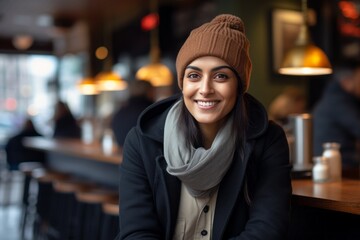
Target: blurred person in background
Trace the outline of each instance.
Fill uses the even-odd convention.
[[[53,137],[56,138],[81,138],[81,129],[76,119],[70,110],[67,104],[61,101],[58,101],[55,106],[55,110],[53,118],[54,124],[54,130]]]
[[[143,110],[154,102],[155,96],[155,89],[149,81],[135,80],[129,83],[129,98],[124,105],[123,105],[115,112],[111,121],[111,127],[118,145],[123,146],[126,136],[132,127],[136,125],[139,116]]]
[[[334,69],[333,80],[328,84],[322,96],[313,108],[313,121],[314,137],[313,141],[314,153],[316,155],[321,155],[323,151],[323,143],[328,142],[336,142],[340,144],[340,151],[342,155],[343,164],[343,168],[359,168],[360,160],[360,74],[360,62],[352,62]]]
[[[307,103],[305,93],[299,88],[291,86],[288,86],[271,102],[268,109],[269,119],[274,121],[283,126],[286,126],[288,123],[288,119],[289,115],[294,114],[300,114],[306,112],[306,107]]]
[[[20,131],[8,139],[8,141],[5,146],[6,158],[9,170],[18,170],[19,164],[23,162],[29,162],[33,161],[38,162],[44,162],[44,154],[43,152],[31,149],[24,146],[23,141],[25,137],[42,136],[36,129],[31,118],[29,116],[24,122],[23,126]]]

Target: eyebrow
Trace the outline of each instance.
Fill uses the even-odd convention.
[[[233,68],[229,67],[231,66],[222,65],[224,66],[219,66],[212,69],[210,70],[212,71],[216,71],[224,68],[231,69],[229,70],[234,71]],[[199,71],[202,71],[202,69],[195,66],[192,66],[190,65],[185,68],[187,69],[191,69]]]

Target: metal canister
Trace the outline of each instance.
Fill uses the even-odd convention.
[[[293,165],[293,171],[301,170],[299,171],[311,170],[313,165],[312,162],[312,157],[313,153],[312,148],[312,118],[311,114],[306,113],[302,114],[293,114],[289,116],[290,134],[292,135],[293,141],[292,145],[290,147],[290,160]]]

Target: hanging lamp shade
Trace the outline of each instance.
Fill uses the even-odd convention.
[[[92,78],[85,78],[81,80],[80,80],[78,84],[77,83],[77,88],[80,92],[81,94],[86,95],[94,95],[99,94],[99,89],[98,91],[97,85],[94,79]]]
[[[170,69],[164,64],[160,63],[160,58],[159,35],[158,22],[159,24],[159,16],[157,12],[158,4],[157,0],[150,0],[150,10],[152,13],[144,17],[144,22],[149,19],[154,19],[147,22],[155,22],[149,28],[144,30],[150,30],[150,63],[140,68],[136,73],[136,78],[140,80],[148,81],[155,87],[160,87],[171,86],[173,82],[173,75]]]
[[[136,78],[140,80],[149,81],[154,87],[158,87],[171,86],[173,82],[173,75],[171,71],[166,65],[161,63],[160,60],[160,50],[158,46],[152,46],[152,47],[150,51],[150,57],[151,61],[149,64],[142,67],[136,72]]]
[[[103,71],[105,72],[100,72],[96,77],[96,81],[97,89],[100,91],[119,91],[123,90],[127,88],[127,82],[122,79],[121,78],[117,73],[110,71]]]
[[[142,67],[137,71],[136,76],[137,79],[142,80],[148,81],[155,87],[168,86],[172,85],[173,79],[172,73],[167,66],[161,63],[157,62],[153,63],[151,63]]]
[[[307,24],[307,4],[306,0],[302,0],[303,12],[304,20],[301,26],[299,34],[294,47],[292,48],[286,53],[280,68],[279,69],[279,74],[290,75],[300,75],[304,76],[319,75],[326,75],[332,73],[332,67],[326,55],[320,48],[313,44],[310,36]]]

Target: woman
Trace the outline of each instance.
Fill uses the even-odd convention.
[[[289,218],[291,190],[289,154],[286,138],[282,128],[267,119],[267,114],[263,106],[247,93],[252,65],[249,56],[249,43],[245,35],[243,22],[236,16],[224,14],[193,30],[179,52],[176,62],[179,86],[182,91],[182,96],[175,96],[157,103],[146,109],[140,117],[137,127],[131,130],[125,141],[123,156],[123,162],[120,167],[120,228],[119,239],[274,239],[278,240],[286,237]]]

